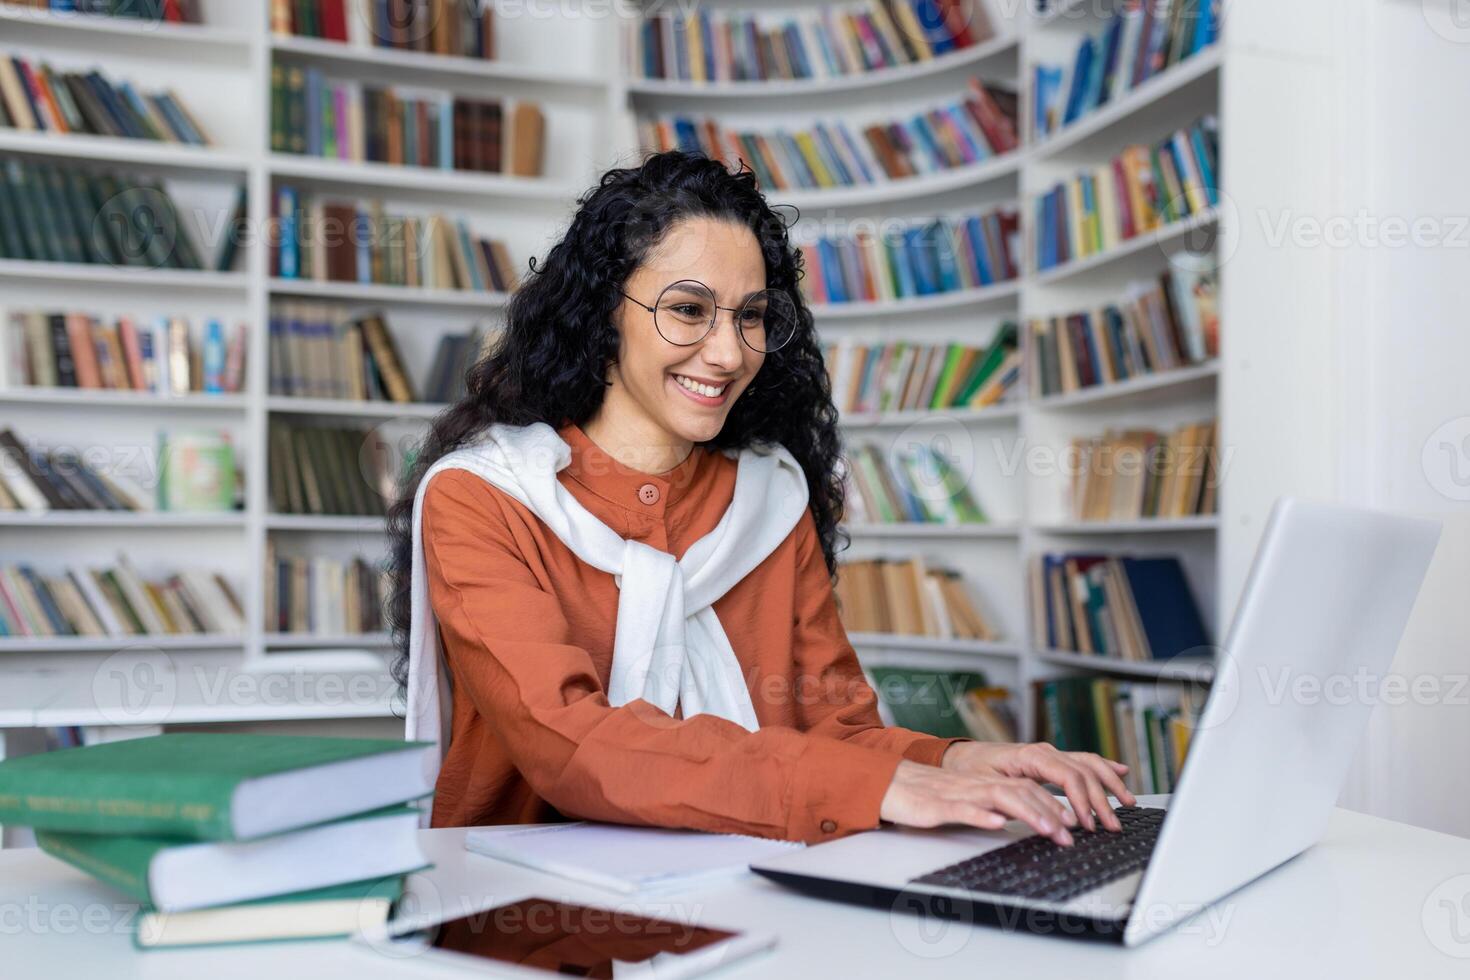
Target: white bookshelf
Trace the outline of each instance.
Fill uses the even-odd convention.
[[[683,111],[779,125],[843,115],[858,121],[955,96],[973,73],[1021,90],[1024,119],[1029,68],[1040,59],[1070,59],[1078,32],[1098,28],[1096,4],[1068,3],[1054,16],[991,17],[1001,37],[921,65],[817,81],[696,85],[631,78],[620,46],[627,40],[603,18],[509,19],[500,42],[505,61],[484,62],[269,35],[264,5],[204,0],[209,26],[152,28],[80,16],[53,17],[0,4],[1,49],[18,47],[61,64],[99,64],[116,76],[179,90],[221,145],[205,150],[119,140],[0,132],[0,153],[110,165],[191,185],[248,186],[252,227],[264,227],[270,193],[282,183],[353,199],[380,198],[391,213],[462,213],[477,232],[506,240],[518,269],[557,238],[574,198],[606,167],[636,159],[633,118],[640,112]],[[251,242],[236,273],[144,272],[85,266],[0,261],[0,286],[6,308],[92,309],[102,314],[176,314],[250,323],[248,391],[238,397],[149,398],[127,394],[0,389],[0,411],[22,437],[153,441],[155,429],[187,425],[229,430],[241,450],[246,510],[230,515],[0,515],[15,552],[69,565],[126,548],[144,570],[177,564],[180,545],[195,548],[242,589],[249,628],[243,637],[180,646],[258,670],[293,650],[308,658],[346,647],[384,656],[384,636],[317,637],[271,634],[261,628],[266,540],[283,553],[374,554],[385,544],[382,518],[272,514],[264,448],[270,420],[413,427],[442,408],[288,398],[267,392],[266,324],[273,301],[385,310],[412,372],[421,377],[439,336],[503,316],[506,295],[272,279],[264,242]],[[1029,631],[1025,562],[1040,551],[1086,548],[1180,554],[1211,630],[1222,623],[1217,517],[1088,525],[1067,521],[1056,481],[1015,465],[1018,447],[1064,448],[1070,438],[1128,422],[1164,427],[1218,413],[1217,392],[1229,361],[1118,385],[1039,399],[1022,389],[1006,404],[979,411],[893,412],[844,418],[851,440],[961,439],[973,490],[992,522],[978,526],[852,525],[846,559],[918,553],[959,569],[1003,639],[994,643],[852,633],[864,661],[977,666],[1016,691],[1016,707],[1032,731],[1030,681],[1058,673],[1103,670],[1120,677],[1170,675],[1171,671],[1047,651]],[[547,176],[531,179],[332,161],[270,152],[269,71],[273,60],[321,69],[330,76],[541,102],[548,115]],[[771,191],[770,200],[802,209],[797,234],[821,222],[912,217],[1017,204],[1026,223],[1031,195],[1076,168],[1220,107],[1219,82],[1230,49],[1222,41],[1044,142],[956,171],[833,191]],[[1211,214],[1128,241],[1112,251],[994,286],[909,300],[813,306],[822,339],[988,342],[1000,325],[1117,298],[1128,280],[1158,275],[1170,255],[1231,216]],[[0,644],[0,669],[38,669],[52,653],[45,642]]]

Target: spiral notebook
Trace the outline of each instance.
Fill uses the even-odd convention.
[[[465,846],[473,852],[626,894],[669,891],[701,885],[747,873],[750,864],[804,847],[803,843],[782,841],[732,834],[716,834],[582,822],[523,829],[486,828],[468,831]]]

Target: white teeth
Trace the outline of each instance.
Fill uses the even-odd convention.
[[[721,386],[717,388],[697,382],[680,375],[674,375],[677,383],[690,390],[708,397],[718,397],[724,390],[725,386]]]

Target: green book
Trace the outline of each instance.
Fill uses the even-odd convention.
[[[163,735],[18,757],[0,763],[0,823],[96,834],[139,834],[205,841],[248,840],[419,798],[433,791],[424,769],[434,748],[429,743],[386,740],[221,733],[169,733]]]
[[[342,938],[384,922],[403,892],[404,876],[394,875],[254,900],[238,904],[184,912],[160,912],[149,905],[141,908],[133,938],[136,949],[153,949],[300,940]]]
[[[172,837],[134,836],[36,830],[36,842],[44,852],[81,870],[137,900],[165,912],[190,911],[298,892],[352,881],[408,873],[427,865],[418,841],[419,811],[402,805],[246,842],[184,842]]]
[[[955,701],[971,689],[988,686],[985,674],[978,672],[956,672],[903,667],[876,666],[868,668],[874,687],[896,726],[944,738],[971,737]]]
[[[1018,326],[1012,322],[1007,322],[1000,327],[994,340],[982,357],[978,359],[970,375],[961,386],[959,394],[954,400],[956,406],[967,406],[978,391],[986,384],[1008,355],[1018,345]]]

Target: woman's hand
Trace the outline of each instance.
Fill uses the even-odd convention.
[[[1107,799],[1109,792],[1126,806],[1136,805],[1136,799],[1128,790],[1120,777],[1128,772],[1129,766],[1086,752],[1062,752],[1049,743],[956,742],[947,750],[942,760],[942,768],[956,772],[1026,778],[1054,784],[1062,788],[1085,830],[1097,830],[1093,814],[1097,814],[1104,828],[1115,831],[1121,830],[1121,825]]]
[[[1020,820],[1037,832],[1066,847],[1074,841],[1066,827],[1076,825],[1076,817],[1054,797],[1029,778],[1016,778],[988,773],[976,773],[926,765],[904,759],[899,764],[881,804],[880,815],[883,820],[914,827],[933,827],[948,823],[966,824],[985,829],[1000,829],[1010,819]]]

